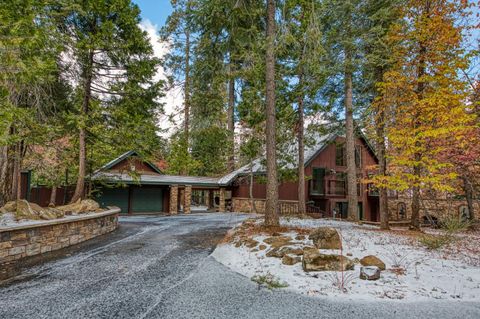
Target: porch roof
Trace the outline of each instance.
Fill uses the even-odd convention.
[[[187,185],[205,187],[213,187],[228,186],[225,184],[220,182],[219,178],[209,177],[186,176],[172,175],[133,174],[110,172],[98,172],[92,176],[93,180],[115,183],[154,185]]]

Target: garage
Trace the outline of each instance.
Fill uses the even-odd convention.
[[[112,188],[102,187],[97,194],[97,201],[101,207],[113,206],[117,206],[121,209],[121,213],[128,214],[128,207],[129,187],[120,187]]]
[[[146,213],[163,212],[163,189],[156,187],[132,187],[132,213]]]

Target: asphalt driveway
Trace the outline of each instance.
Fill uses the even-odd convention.
[[[167,217],[143,216],[122,218],[120,229],[113,233],[53,255],[50,260],[23,270],[19,280],[0,288],[0,318],[207,318],[417,318],[480,318],[480,295],[478,303],[448,302],[411,303],[388,301],[365,303],[343,300],[330,300],[303,296],[284,290],[271,291],[259,288],[247,278],[232,272],[209,256],[228,229],[243,219],[243,215],[211,213],[173,216]]]

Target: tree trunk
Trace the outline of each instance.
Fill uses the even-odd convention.
[[[469,220],[474,222],[475,216],[473,201],[473,184],[469,179],[466,175],[462,176],[463,183],[463,187],[466,199],[467,205],[469,212]]]
[[[306,212],[306,206],[305,183],[305,176],[304,153],[304,101],[303,90],[300,94],[298,101],[298,115],[299,113],[298,124],[297,138],[298,146],[298,209],[300,214],[304,215]],[[302,88],[303,79],[303,75],[300,73],[299,82],[300,88]]]
[[[275,97],[275,0],[267,0],[267,23],[266,40],[267,44],[266,49],[266,157],[267,175],[266,194],[265,217],[265,225],[270,226],[275,226],[279,225],[278,203],[278,188],[276,158],[276,120]]]
[[[254,181],[253,170],[253,162],[251,162],[250,164],[249,179],[250,177],[249,188],[250,206],[250,213],[254,212],[256,215],[257,211],[254,198],[253,197],[253,185]]]
[[[87,151],[86,144],[86,126],[85,122],[88,118],[89,107],[91,96],[91,92],[93,59],[94,53],[92,49],[89,53],[87,64],[84,71],[84,77],[85,81],[84,86],[84,96],[81,109],[83,118],[79,131],[79,168],[76,186],[74,193],[70,202],[73,203],[83,198],[85,189],[86,160],[87,156],[86,155]]]
[[[416,230],[420,230],[420,219],[419,221],[420,213],[420,183],[422,171],[420,165],[422,155],[418,150],[414,154],[413,176],[414,174],[414,185],[412,188],[412,212],[410,228]],[[423,42],[420,42],[419,45],[417,75],[417,85],[416,92],[418,101],[423,100],[423,96],[425,85],[423,77],[425,74],[425,62],[426,48]],[[419,140],[418,132],[416,132],[417,128],[419,125],[419,114],[414,114],[413,121],[413,129],[415,130],[416,138],[414,144],[416,150],[421,149],[421,144]],[[429,1],[427,1],[425,10],[428,17],[429,15]]]
[[[380,107],[377,109],[376,120],[377,148],[377,152],[379,164],[379,171],[378,173],[382,178],[383,181],[387,174],[386,153],[385,123],[386,123],[385,111]],[[379,204],[380,226],[381,229],[388,230],[389,228],[388,196],[387,188],[382,185],[379,189]],[[381,76],[379,76],[379,81],[381,81]],[[383,71],[378,73],[383,74]]]
[[[0,146],[0,207],[4,205],[8,201],[14,200],[12,195],[13,193],[12,185],[13,187],[13,156],[11,156],[11,147],[7,146]]]
[[[235,170],[234,146],[234,119],[235,97],[235,79],[233,75],[234,70],[234,66],[231,61],[229,66],[230,72],[230,76],[228,88],[228,96],[229,96],[228,100],[227,121],[227,126],[229,137],[229,141],[230,145],[229,152],[230,153],[228,161],[228,169],[230,173]]]
[[[346,149],[347,171],[347,187],[348,209],[348,220],[358,220],[358,206],[357,183],[355,155],[355,138],[353,118],[353,103],[352,80],[352,73],[350,69],[351,59],[351,54],[349,50],[346,50],[346,60],[345,83],[345,109],[346,131]]]
[[[57,188],[55,185],[51,187],[52,188],[50,196],[49,205],[47,206],[51,207],[55,207],[56,205]]]
[[[21,199],[21,143],[17,142],[14,146],[13,170],[12,183],[12,192],[11,197],[17,201]]]

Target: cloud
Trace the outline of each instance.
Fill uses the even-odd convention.
[[[178,111],[182,109],[183,101],[183,93],[181,88],[173,88],[166,92],[166,95],[160,101],[164,103],[165,114],[158,120],[158,125],[161,129],[167,131],[161,135],[167,138],[172,133],[174,128],[180,123],[183,118],[179,115],[182,113]],[[161,42],[158,33],[159,29],[158,25],[154,24],[149,19],[145,19],[140,23],[139,27],[147,33],[154,52],[154,55],[159,58],[163,58],[165,54],[169,52],[169,47],[167,43]],[[157,80],[164,80],[167,78],[167,74],[163,67],[159,66],[155,78]],[[173,117],[174,123],[169,120],[169,117]]]

